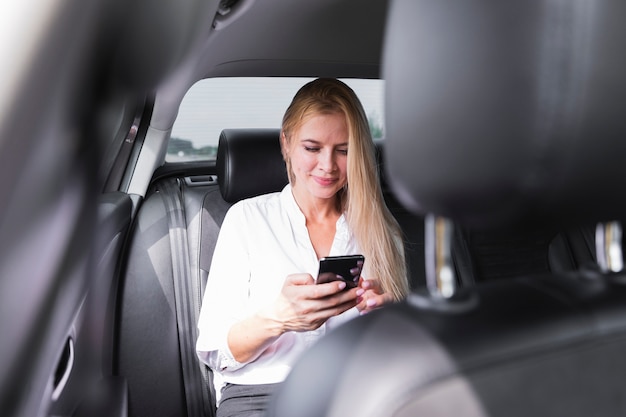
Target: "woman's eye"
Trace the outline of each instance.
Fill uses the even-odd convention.
[[[348,151],[347,149],[337,149],[337,152],[342,155],[347,155]]]
[[[316,147],[309,147],[305,146],[304,149],[308,152],[318,152],[320,148]]]

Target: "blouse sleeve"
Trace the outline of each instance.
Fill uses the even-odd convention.
[[[250,263],[246,238],[247,222],[244,209],[241,204],[235,204],[228,211],[222,224],[216,245],[206,286],[198,323],[198,339],[196,345],[197,356],[212,369],[217,372],[232,371],[246,365],[236,361],[229,349],[227,341],[228,333],[233,324],[245,318],[250,272]]]

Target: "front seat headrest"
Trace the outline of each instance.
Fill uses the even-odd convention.
[[[180,62],[196,53],[198,48],[205,42],[220,4],[219,0],[162,0],[157,3],[150,0],[130,0],[117,2],[111,18],[115,25],[110,31],[110,38],[121,40],[111,61],[117,80],[127,88],[152,89],[175,69]]]
[[[555,2],[546,0],[514,1],[394,0],[390,6],[384,50],[383,75],[386,81],[386,164],[391,185],[401,201],[412,211],[442,215],[469,226],[494,226],[541,221],[572,222],[618,220],[626,215],[626,118],[623,113],[626,106],[626,44],[626,3],[616,0],[585,2]]]
[[[217,160],[218,179],[220,190],[225,201],[232,203],[247,198],[271,192],[280,191],[288,182],[285,163],[282,156],[279,137],[280,129],[225,129],[221,133],[218,145]]]

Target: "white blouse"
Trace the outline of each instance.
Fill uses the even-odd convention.
[[[199,334],[196,346],[197,354],[215,373],[216,394],[220,392],[221,386],[226,382],[236,384],[257,384],[276,383],[284,380],[298,356],[330,329],[359,315],[357,309],[353,308],[329,320],[315,331],[303,332],[289,332],[282,335],[255,360],[244,365],[233,358],[227,343],[227,335],[232,325],[252,315],[278,297],[287,275],[297,273],[309,273],[315,278],[318,272],[319,263],[307,231],[304,216],[294,199],[290,184],[281,191],[241,201],[232,206],[225,217],[217,242],[209,274],[198,324]],[[336,222],[336,232],[329,256],[356,254],[360,251],[343,215]]]

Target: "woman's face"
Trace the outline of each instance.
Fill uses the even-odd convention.
[[[347,182],[348,131],[345,118],[342,114],[321,114],[310,117],[294,134],[288,147],[288,155],[291,161],[291,166],[294,179],[292,186],[294,194],[301,204],[306,201],[313,202],[320,199],[334,201],[335,195]]]

